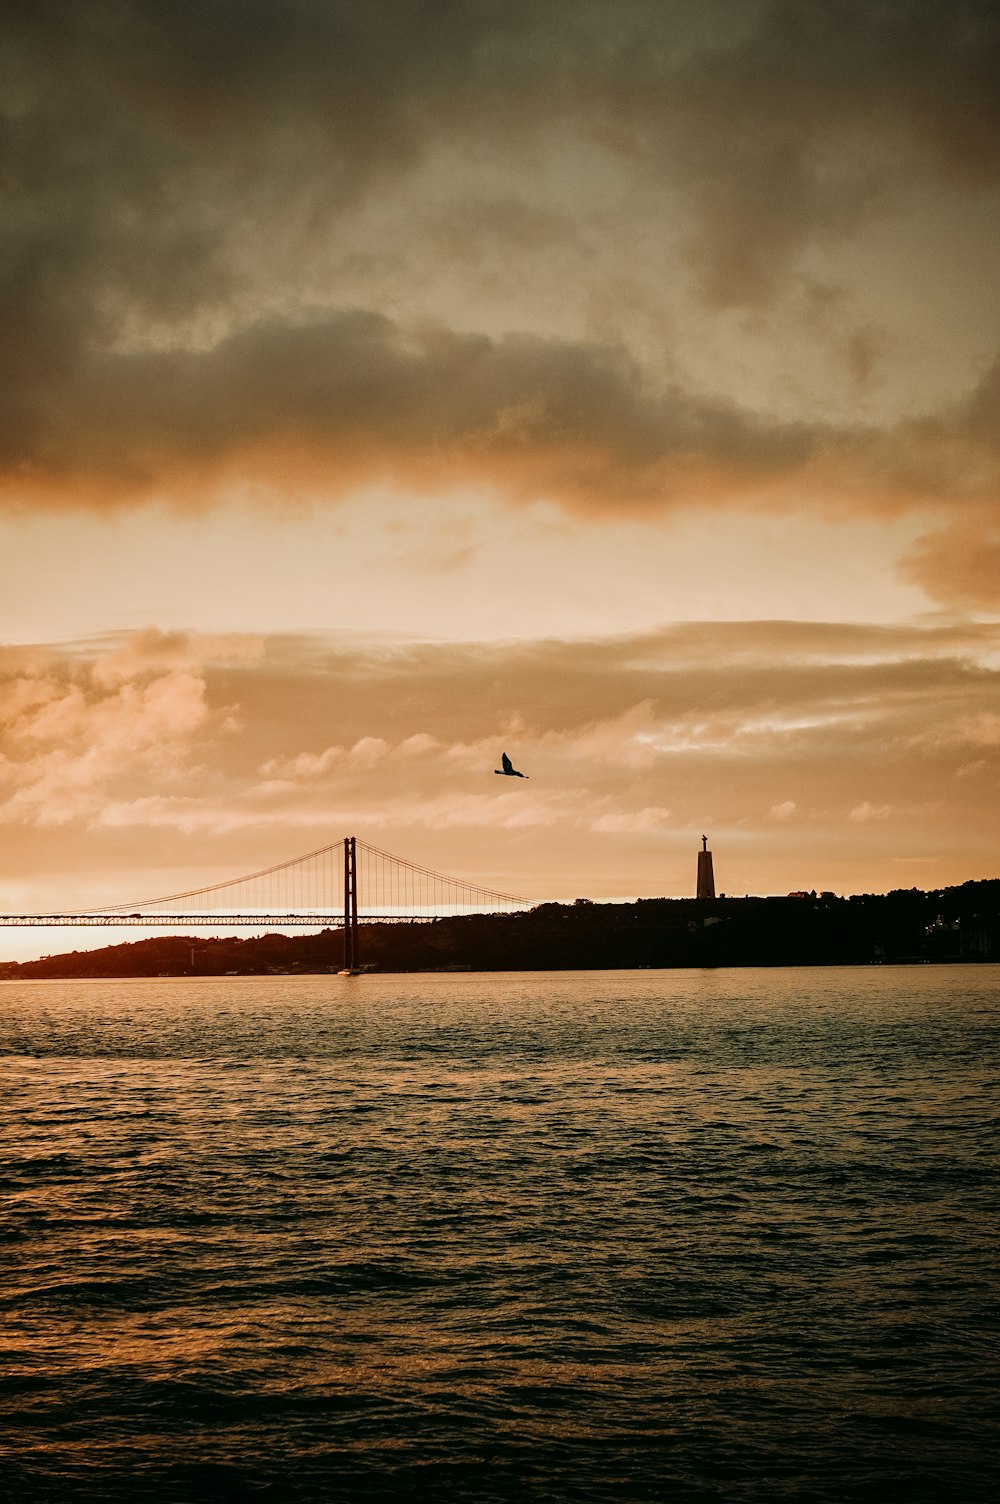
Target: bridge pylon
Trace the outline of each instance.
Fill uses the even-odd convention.
[[[344,963],[342,974],[347,975],[359,974],[360,969],[360,956],[358,918],[357,872],[356,837],[344,837]]]

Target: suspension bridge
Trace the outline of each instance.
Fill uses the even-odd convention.
[[[421,866],[350,836],[295,858],[233,879],[155,898],[127,902],[80,911],[0,915],[0,927],[174,927],[178,928],[343,927],[345,938],[345,969],[355,970],[359,961],[359,922],[417,922],[476,913],[517,912],[529,908],[531,901]]]

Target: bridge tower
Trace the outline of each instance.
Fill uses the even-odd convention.
[[[354,975],[360,971],[360,957],[358,923],[357,872],[356,837],[345,837],[344,842],[344,964],[342,974]]]
[[[702,835],[703,849],[698,854],[697,883],[697,899],[712,899],[716,898],[713,867],[713,857],[707,846],[707,836]]]

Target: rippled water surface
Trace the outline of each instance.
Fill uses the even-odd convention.
[[[0,1088],[4,1204],[0,1301],[0,1493],[10,1500],[733,1500],[987,1500],[998,1487],[996,1144],[1000,967],[334,977],[0,984]]]

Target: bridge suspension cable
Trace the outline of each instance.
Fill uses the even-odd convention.
[[[288,924],[350,924],[352,912],[356,919],[394,921],[438,918],[478,912],[515,911],[529,906],[529,900],[459,877],[447,875],[348,836],[283,862],[234,878],[157,897],[50,915],[0,916],[0,923],[25,922],[126,924],[181,921],[252,925],[271,919]]]
[[[257,910],[274,912],[299,909],[339,909],[342,903],[343,887],[340,856],[345,843],[341,840],[301,855],[239,877],[150,899],[129,901],[99,908],[93,912],[120,914],[135,910],[146,913],[182,904],[187,911],[199,912],[214,911],[227,912]]]

